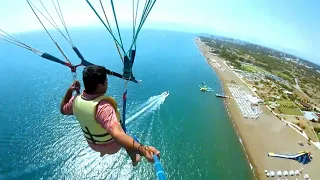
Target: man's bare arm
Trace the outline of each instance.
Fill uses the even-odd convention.
[[[64,105],[67,104],[72,97],[73,90],[69,88],[66,92],[65,95],[62,100],[60,104],[60,111],[63,115],[64,114],[63,109]]]
[[[127,150],[131,151],[135,151],[139,153],[140,155],[145,157],[149,162],[153,162],[153,155],[156,154],[157,154],[159,157],[160,153],[158,150],[151,146],[145,146],[141,144],[136,141],[130,136],[126,134],[123,130],[121,126],[119,126],[110,132],[110,134],[114,139],[115,141],[119,143],[119,145],[126,149]]]
[[[72,97],[73,90],[74,92],[75,90],[78,91],[80,90],[80,82],[76,80],[77,81],[74,81],[70,87],[68,89],[65,94],[65,95],[62,100],[60,104],[60,111],[62,114],[66,114],[63,111],[63,107],[69,102]]]

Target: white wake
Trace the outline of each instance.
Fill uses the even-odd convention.
[[[149,113],[156,110],[160,107],[160,105],[164,103],[165,100],[169,94],[166,94],[162,93],[162,94],[155,96],[150,97],[144,104],[143,102],[143,106],[142,106],[138,109],[136,113],[133,114],[133,115],[126,119],[126,124],[130,123],[131,122],[142,114],[145,113]]]

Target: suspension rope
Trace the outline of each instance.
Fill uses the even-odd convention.
[[[117,17],[115,12],[113,0],[111,0],[111,4],[112,8],[115,21],[117,30],[118,32],[119,37],[121,45],[123,48],[123,44],[120,32],[118,24]]]
[[[142,28],[142,26],[147,18],[152,8],[156,1],[157,0],[146,0],[146,4],[145,2],[143,13],[141,17],[141,20],[137,29],[137,32],[134,28],[135,33],[133,38],[132,43],[127,53],[126,51],[125,51],[123,46],[121,34],[119,29],[119,25],[117,19],[116,12],[114,6],[113,0],[111,0],[111,4],[115,21],[120,41],[120,42],[115,38],[114,33],[113,34],[110,27],[110,30],[104,21],[103,21],[101,17],[89,1],[90,0],[86,0],[87,3],[94,12],[99,19],[105,27],[107,29],[114,40],[121,48],[124,54],[124,56],[127,56],[128,54],[132,49],[132,47],[136,47],[136,41],[139,33]],[[139,1],[138,0],[137,6],[135,19],[137,18],[138,6]],[[136,19],[134,22],[134,27],[136,26]]]
[[[59,9],[59,13],[54,2],[54,0],[52,0],[52,2],[58,15],[59,15],[59,17],[64,27],[66,32],[73,47],[74,47],[74,44],[67,28],[63,15],[60,5],[59,1],[57,0],[58,7]]]
[[[54,20],[50,14],[47,9],[44,5],[41,0],[39,0],[39,1],[44,9],[45,9],[46,13],[48,14],[50,18],[53,22],[50,21],[36,6],[30,2],[39,13],[54,27],[66,40],[72,47],[73,45],[73,44],[72,40],[67,38],[62,32],[55,21]]]
[[[137,2],[137,6],[135,15],[134,13],[134,0],[133,1],[133,38],[131,39],[134,39],[135,33],[136,24],[137,16],[139,5],[139,0]],[[136,43],[134,46],[135,50],[136,48]]]
[[[53,22],[52,24],[51,21],[49,21],[47,17],[35,6],[33,5],[38,12],[46,19],[47,19],[50,24],[51,22],[52,27],[53,25],[62,35],[60,28],[59,30],[58,26],[50,14],[47,9],[44,5],[41,0],[39,0],[39,1],[44,9],[45,9],[46,13],[48,14],[50,18]]]
[[[66,60],[68,62],[71,64],[72,64],[61,49],[56,41],[54,41],[54,40],[46,28],[43,24],[42,22],[32,7],[31,4],[34,6],[31,2],[28,1],[30,0],[27,0],[28,3],[30,7],[41,24],[51,39],[59,50]]]
[[[107,17],[105,10],[101,1],[102,0],[100,0],[100,4],[102,8],[104,14],[109,28],[111,33],[112,33],[111,25],[110,24]],[[122,62],[124,62],[123,58],[117,43],[116,42],[115,40],[114,42],[115,44],[119,55]]]
[[[134,38],[135,30],[135,20],[134,22],[135,16],[134,17],[135,13],[134,15],[135,10],[134,12],[135,7],[134,0],[132,0],[132,8],[133,8],[132,12],[133,26],[133,35],[132,40]]]
[[[139,25],[134,38],[131,45],[129,49],[129,51],[131,50],[133,46],[135,46],[137,38],[139,33],[142,28],[142,27],[153,7],[156,1],[157,0],[152,0],[154,1],[148,0],[150,1],[146,1],[143,12],[141,18]]]
[[[123,122],[122,123],[122,127],[125,133],[127,133],[126,125],[125,120],[126,122],[126,108],[127,92],[127,87],[128,81],[125,81],[124,87],[123,98],[122,97],[123,101],[123,107],[122,118]]]
[[[41,0],[39,0],[42,6],[45,10],[46,12],[49,16],[52,21],[52,22],[33,4],[27,0],[28,3],[34,13],[45,30],[52,40],[56,45],[59,50],[65,58],[67,60],[68,64],[67,66],[71,68],[72,73],[74,73],[73,77],[74,79],[76,78],[76,74],[75,74],[77,66],[86,66],[92,64],[85,60],[81,53],[80,52],[75,46],[70,35],[65,22],[61,8],[58,0],[57,1],[57,6],[54,2],[54,0],[52,0],[52,4],[54,5],[55,10],[58,15],[61,22],[67,34],[68,38],[65,35],[60,29],[55,21],[52,17],[47,9]],[[81,60],[81,63],[75,66],[73,66],[56,41],[55,41],[42,22],[32,7],[32,6],[52,25],[65,39],[70,45],[74,51]],[[41,57],[43,57],[47,59],[52,60],[61,64],[64,64],[57,58],[47,54]]]
[[[53,22],[50,21],[37,7],[33,5],[48,22],[61,34],[70,45],[74,51],[81,60],[81,64],[75,66],[77,67],[80,65],[89,65],[92,63],[87,62],[82,55],[75,45],[70,35],[65,22],[62,11],[60,5],[59,1],[57,0],[57,6],[54,2],[54,0],[52,0],[52,4],[54,5],[55,10],[58,15],[61,22],[69,38],[66,37],[64,33],[60,30],[57,24],[52,17],[45,6],[44,5],[41,0],[39,0],[49,16]],[[70,64],[72,63],[70,62],[69,62]],[[58,9],[57,7],[58,5]]]
[[[121,48],[124,54],[126,54],[126,50],[125,52],[123,45],[122,47],[119,42],[115,37],[112,32],[108,29],[106,24],[105,23],[94,8],[89,1],[90,0],[86,0],[86,1],[91,8],[99,19],[109,32],[110,34],[113,38],[115,42],[119,45],[120,45]]]
[[[31,51],[37,54],[38,55],[40,55],[44,53],[40,51],[31,47],[28,45],[18,40],[12,36],[1,29],[0,30],[1,32],[5,34],[6,35],[0,34],[0,39],[1,39],[10,43],[14,44],[23,48]]]

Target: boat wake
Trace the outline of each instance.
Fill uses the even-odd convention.
[[[126,124],[128,124],[132,122],[135,119],[144,113],[150,113],[160,108],[161,104],[163,104],[165,100],[169,95],[169,92],[163,92],[162,94],[155,96],[150,97],[143,105],[144,106],[141,106],[140,110],[137,110],[133,115],[126,119]]]

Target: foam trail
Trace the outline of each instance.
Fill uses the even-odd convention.
[[[130,123],[131,122],[139,116],[146,111],[150,109],[153,111],[159,108],[162,103],[163,105],[163,103],[168,95],[167,95],[163,93],[161,95],[153,96],[148,99],[147,103],[144,103],[145,105],[142,109],[130,117],[126,120],[126,124]]]

